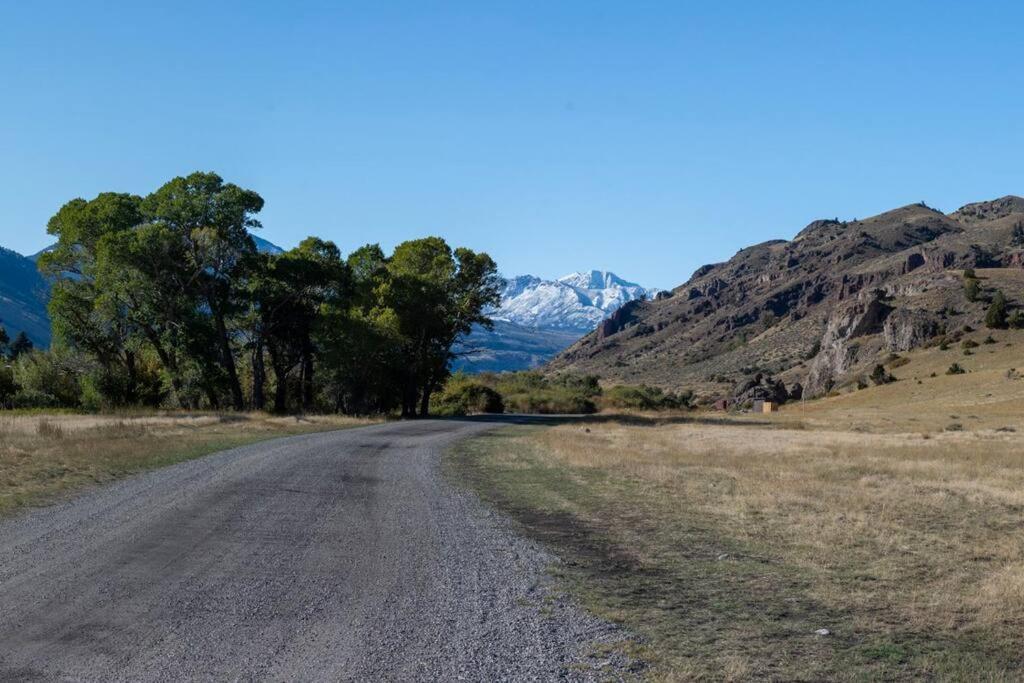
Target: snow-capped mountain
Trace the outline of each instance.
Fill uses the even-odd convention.
[[[599,322],[630,300],[653,297],[659,290],[649,289],[620,278],[611,272],[596,271],[571,273],[557,280],[543,280],[530,274],[504,279],[501,306],[489,313],[494,322],[493,330],[475,329],[461,344],[454,368],[470,372],[523,370],[539,366],[595,328]]]
[[[658,290],[649,289],[625,280],[610,272],[593,270],[588,272],[575,272],[555,280],[545,280],[529,275],[506,279],[500,307],[491,313],[492,318],[534,328],[590,331],[602,320],[628,301],[653,297]]]

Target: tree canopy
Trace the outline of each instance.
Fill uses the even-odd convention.
[[[76,355],[88,393],[103,405],[169,405],[173,406],[291,411],[328,410],[357,413],[400,410],[403,415],[428,414],[431,397],[447,380],[455,342],[475,325],[490,325],[485,312],[500,300],[496,265],[489,256],[431,237],[403,242],[388,256],[376,243],[361,247],[345,257],[332,242],[311,236],[284,254],[259,253],[251,236],[264,201],[257,193],[228,183],[215,173],[195,173],[171,180],[147,196],[108,192],[89,200],[78,198],[64,204],[48,223],[48,231],[58,239],[54,249],[40,258],[40,268],[54,286],[49,308],[56,342],[52,353]]]

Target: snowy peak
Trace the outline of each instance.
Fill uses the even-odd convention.
[[[575,288],[597,290],[618,287],[640,287],[635,283],[628,282],[609,271],[592,270],[588,272],[579,271],[562,277],[557,280]]]
[[[545,280],[529,275],[505,279],[500,307],[491,313],[493,318],[532,328],[588,331],[594,328],[599,322],[629,301],[651,297],[657,292],[627,281],[610,272],[593,270],[572,273],[556,280]]]

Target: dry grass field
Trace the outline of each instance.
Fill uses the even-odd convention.
[[[960,347],[909,354],[893,371],[899,382],[791,407],[767,417],[695,413],[674,417],[612,416],[549,428],[509,429],[468,443],[451,455],[452,472],[567,560],[555,570],[594,612],[628,625],[640,638],[652,677],[669,680],[876,680],[880,679],[1021,680],[1024,672],[1024,384],[1009,369],[1024,363],[1019,333],[994,333],[998,343],[981,344],[965,357]],[[947,376],[944,371],[956,360],[969,372]]]
[[[279,436],[334,429],[364,424],[366,420],[337,417],[277,417],[259,414],[157,414],[91,415],[0,412],[0,517],[22,506],[44,503],[56,496],[90,484],[99,483],[147,469],[167,465],[221,450]]]

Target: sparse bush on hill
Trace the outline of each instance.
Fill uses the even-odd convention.
[[[979,346],[978,343],[970,339],[965,339],[961,344],[962,349],[967,350],[975,348]]]
[[[954,375],[963,374],[966,372],[963,367],[958,364],[959,363],[953,362],[949,367],[946,372],[947,375]]]
[[[988,328],[995,329],[1005,329],[1007,326],[1007,301],[1005,295],[1002,291],[997,291],[986,313],[985,319],[985,323]]]
[[[975,302],[980,298],[981,292],[981,288],[978,280],[973,277],[973,271],[971,271],[972,276],[968,277],[965,273],[964,284],[964,293],[968,301]]]
[[[896,381],[896,379],[892,374],[888,373],[883,365],[877,363],[872,372],[870,378],[875,385],[887,384]]]
[[[1014,329],[1024,329],[1024,311],[1016,310],[1008,315],[1007,322],[1008,326]]]

